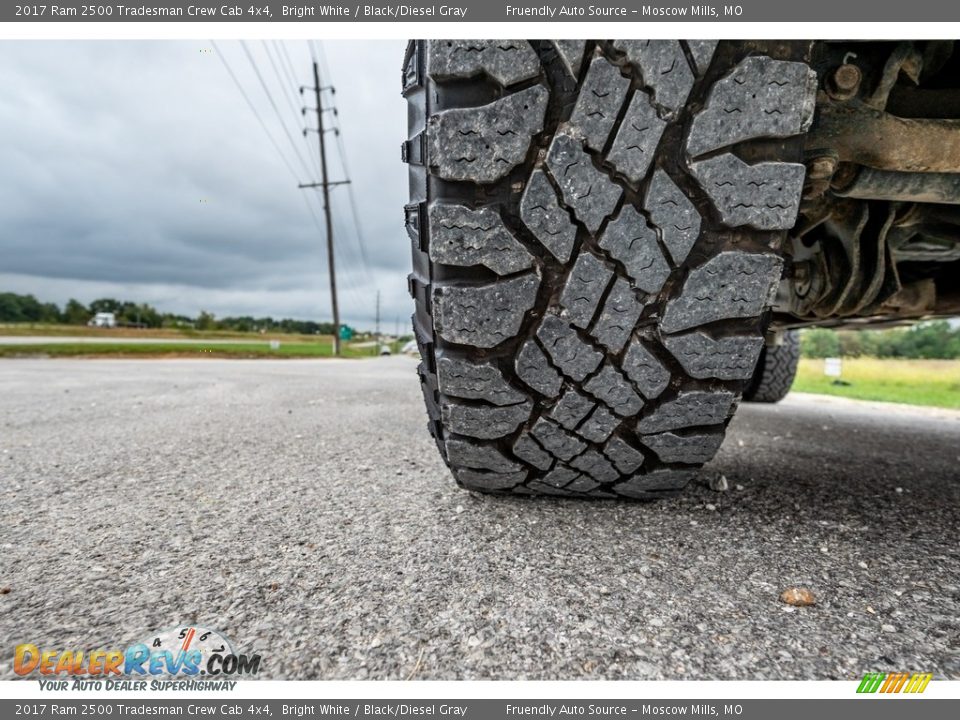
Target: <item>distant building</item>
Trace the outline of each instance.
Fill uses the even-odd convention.
[[[116,327],[117,323],[115,314],[110,312],[100,312],[95,314],[95,316],[88,321],[87,325],[93,327],[103,327],[112,328]]]

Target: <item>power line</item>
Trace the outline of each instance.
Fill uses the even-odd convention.
[[[279,145],[273,136],[265,122],[246,92],[221,51],[212,39],[211,44],[234,83],[267,136],[277,153],[295,179],[299,180],[297,173],[282,151]]]
[[[281,75],[278,65],[275,61],[266,40],[263,40],[262,43],[265,53],[269,61],[275,77],[277,78],[278,84],[281,89],[281,93],[284,98],[291,113],[295,118],[300,114],[297,109],[295,101],[292,98],[290,88],[287,83]],[[296,83],[290,83],[295,87]]]
[[[306,108],[304,108],[298,113],[296,109],[297,104],[295,91],[300,87],[300,83],[296,79],[296,74],[286,48],[286,44],[277,40],[273,40],[274,51],[278,59],[278,63],[286,78],[287,85],[284,89],[286,95],[286,90],[289,89],[288,101],[293,98],[291,109],[295,116],[299,115],[304,117]],[[307,152],[308,156],[311,160],[312,164],[318,175],[320,174],[320,169],[317,157],[313,153]],[[281,79],[281,88],[285,84]],[[303,138],[306,143],[307,139],[305,134]]]
[[[361,262],[368,280],[373,281],[366,249],[363,230],[355,194],[351,183],[347,188],[349,205],[354,224],[354,233],[359,251]],[[325,77],[330,78],[325,49],[323,43],[308,39],[308,44],[315,43],[311,47],[319,61]],[[338,154],[345,177],[353,177],[349,169],[344,141],[340,133],[335,133],[338,147]]]
[[[270,142],[280,158],[291,174],[295,181],[299,182],[299,178],[291,163],[287,159],[273,135],[257,109],[246,92],[221,51],[215,42],[211,40],[211,44],[232,80]],[[317,230],[321,229],[320,223],[306,197],[302,198]]]
[[[239,41],[265,93],[270,104],[273,109],[288,140],[303,168],[305,173],[309,174],[310,170],[303,158],[300,151],[282,118],[280,111],[262,75],[258,66],[245,41],[241,40]]]

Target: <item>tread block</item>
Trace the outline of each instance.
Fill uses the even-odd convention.
[[[571,125],[579,131],[588,147],[599,152],[603,150],[627,93],[631,81],[621,75],[620,69],[601,56],[597,56],[591,62],[569,121]]]
[[[586,41],[582,40],[552,40],[551,43],[557,51],[570,75],[574,79],[578,78],[584,57]]]
[[[599,245],[625,266],[626,270],[638,288],[647,293],[656,294],[661,289],[671,270],[660,249],[655,230],[648,225],[645,218],[631,205],[625,204],[615,219],[607,225],[599,241]]]
[[[540,72],[539,58],[529,43],[523,40],[428,40],[428,73],[434,80],[455,79],[465,79],[485,74],[505,86],[536,77]]]
[[[529,419],[533,405],[527,401],[513,406],[497,407],[469,406],[450,403],[443,405],[441,409],[442,420],[446,428],[453,433],[481,439],[494,439],[508,435],[515,431],[519,425]]]
[[[436,332],[448,341],[483,348],[493,347],[518,333],[525,314],[534,306],[540,281],[538,274],[530,273],[518,277],[485,285],[469,286],[437,286],[433,288],[432,303]]]
[[[778,138],[799,134],[807,131],[813,121],[817,86],[817,74],[804,63],[777,60],[764,56],[752,56],[744,59],[726,76],[715,83],[711,89],[704,107],[693,119],[687,143],[687,152],[693,157],[746,140],[765,137]]]
[[[601,483],[608,482],[614,482],[620,478],[620,474],[612,464],[602,455],[597,451],[593,449],[588,449],[587,451],[570,461],[570,465],[588,475]]]
[[[559,463],[555,468],[546,474],[541,481],[545,484],[555,488],[563,488],[581,477],[581,473],[577,472],[570,468]]]
[[[639,69],[645,85],[652,89],[656,103],[664,108],[667,114],[673,114],[684,105],[694,82],[694,75],[690,68],[680,42],[676,40],[614,40],[614,47],[625,53],[629,62]]]
[[[577,381],[581,381],[598,367],[603,358],[602,354],[585,343],[569,325],[554,315],[546,315],[537,331],[537,335],[553,362],[563,373]]]
[[[650,186],[644,199],[644,206],[653,221],[660,230],[662,240],[675,263],[682,264],[698,238],[702,219],[694,205],[673,181],[665,171],[658,169],[654,174]]]
[[[549,420],[542,417],[536,421],[530,433],[548,453],[561,460],[568,461],[583,451],[588,446],[584,442]]]
[[[568,430],[573,430],[597,404],[574,389],[567,389],[557,403],[549,413],[550,417]]]
[[[525,395],[509,384],[498,369],[489,363],[478,363],[445,357],[440,357],[437,362],[438,387],[441,392],[453,397],[485,400],[498,406],[517,404],[526,399]]]
[[[606,159],[622,174],[635,184],[640,182],[645,177],[654,158],[657,147],[667,122],[659,118],[649,95],[639,89],[632,97],[627,113],[622,122],[610,151]]]
[[[583,386],[586,391],[606,404],[617,414],[621,416],[629,416],[637,414],[643,406],[643,401],[623,376],[610,363],[605,363],[600,372],[591,378]]]
[[[695,475],[694,471],[663,468],[644,475],[635,476],[626,481],[613,486],[614,491],[624,496],[642,499],[656,497],[657,492],[683,489]]]
[[[662,332],[671,333],[723,319],[755,317],[773,302],[780,278],[783,261],[775,255],[766,253],[758,254],[738,251],[724,251],[711,258],[704,264],[692,270],[686,278],[680,295],[668,302],[660,324]]]
[[[697,74],[702,75],[705,73],[709,66],[718,42],[717,40],[687,40],[686,42],[692,56],[693,56]]]
[[[560,303],[566,311],[564,316],[567,321],[581,328],[587,328],[596,312],[597,307],[613,273],[601,260],[592,254],[584,251],[579,254],[568,276],[560,298]]]
[[[749,379],[752,375],[764,342],[762,336],[731,336],[714,339],[701,331],[682,335],[665,337],[663,341],[668,350],[677,358],[684,370],[694,378],[703,379],[711,377],[726,380]]]
[[[622,421],[610,412],[605,406],[598,405],[590,416],[580,427],[576,432],[582,437],[593,443],[601,443],[607,440],[620,423]]]
[[[733,227],[750,226],[760,230],[789,230],[794,226],[798,212],[805,173],[805,167],[800,164],[776,162],[764,162],[750,165],[731,154],[727,153],[709,159],[691,164],[691,171],[712,201],[726,225]]]
[[[549,91],[540,84],[506,96],[480,107],[444,110],[430,117],[428,121],[428,162],[434,174],[448,180],[463,180],[481,183],[490,183],[502,178],[525,159],[533,135],[541,131],[548,101]]]
[[[644,454],[640,451],[627,443],[621,438],[614,436],[607,443],[604,449],[604,453],[613,463],[620,472],[626,475],[633,473],[641,466],[645,459]]]
[[[607,298],[599,317],[593,327],[591,334],[601,344],[614,353],[620,352],[627,342],[639,318],[644,306],[637,298],[628,281],[618,277]]]
[[[593,490],[600,486],[600,483],[584,475],[580,475],[578,478],[568,484],[565,489],[572,492],[579,493],[585,493]]]
[[[523,345],[515,362],[515,368],[518,376],[529,386],[543,395],[551,398],[556,397],[560,390],[562,383],[562,377],[550,364],[545,354],[533,340],[526,340]]]
[[[659,396],[667,387],[671,378],[670,371],[638,340],[634,340],[626,352],[621,366],[626,375],[634,384],[643,396],[650,400]]]
[[[569,497],[576,494],[562,488],[547,484],[541,480],[531,480],[525,487],[530,490],[535,494],[549,495]]]
[[[710,460],[717,451],[722,443],[724,437],[722,433],[696,434],[681,435],[673,432],[666,432],[661,434],[645,435],[640,438],[663,462],[670,463],[676,462],[692,464],[701,464]]]
[[[679,393],[677,397],[662,404],[650,415],[639,422],[637,426],[637,431],[644,434],[700,425],[711,425],[723,423],[731,411],[735,397],[733,393],[726,391],[690,391]]]
[[[430,232],[429,255],[434,262],[449,265],[465,267],[482,265],[501,276],[516,273],[535,265],[533,257],[505,226],[498,212],[488,206],[474,210],[462,205],[446,204],[433,204],[429,210],[429,228]]]
[[[577,218],[593,233],[597,231],[605,218],[613,212],[622,194],[622,190],[603,173],[594,167],[589,156],[582,148],[581,141],[573,136],[569,128],[565,128],[555,135],[548,152],[547,164],[560,190],[567,207],[571,208]]]
[[[445,444],[448,461],[452,464],[477,469],[484,469],[499,472],[515,472],[522,469],[521,465],[509,459],[495,447],[471,442],[457,438],[448,438]]]
[[[519,485],[526,479],[528,472],[524,470],[508,473],[485,472],[463,468],[452,468],[453,473],[459,482],[466,488],[481,491],[498,491],[509,490]]]
[[[521,219],[541,243],[560,263],[565,263],[569,260],[575,240],[576,226],[571,220],[568,212],[560,206],[556,193],[542,170],[537,169],[532,174],[521,201]]]
[[[554,458],[541,448],[539,444],[524,431],[513,444],[513,451],[516,456],[543,471],[549,470],[553,464]]]

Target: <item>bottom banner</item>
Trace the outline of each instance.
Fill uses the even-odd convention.
[[[419,720],[494,720],[591,717],[595,720],[620,720],[625,717],[687,716],[720,717],[763,720],[775,717],[779,720],[807,720],[811,717],[843,717],[847,720],[863,717],[873,720],[900,719],[909,711],[911,720],[960,717],[960,700],[884,699],[874,696],[848,700],[815,700],[777,699],[677,701],[658,699],[641,700],[589,701],[476,700],[360,701],[353,700],[243,701],[230,702],[180,699],[104,701],[58,700],[51,702],[20,702],[13,700],[0,700],[0,717],[59,717],[64,716],[127,717],[178,716],[239,720],[269,717],[339,717],[369,720],[388,718],[415,718]],[[912,703],[908,711],[903,702]]]

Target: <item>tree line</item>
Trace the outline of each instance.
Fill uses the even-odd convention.
[[[911,327],[880,330],[838,331],[825,328],[806,329],[801,332],[801,352],[804,357],[814,358],[837,357],[858,357],[863,356],[881,358],[926,359],[960,359],[960,327],[953,328],[945,319],[917,324]]]
[[[329,322],[305,321],[288,318],[280,319],[246,316],[217,318],[211,313],[203,311],[196,317],[161,312],[148,304],[117,300],[112,298],[96,299],[88,305],[71,298],[61,309],[56,303],[42,302],[32,295],[21,295],[7,292],[0,294],[0,323],[31,323],[85,325],[96,313],[113,313],[119,325],[132,327],[193,329],[205,331],[220,330],[247,332],[278,332],[328,335],[333,333],[335,327]]]

